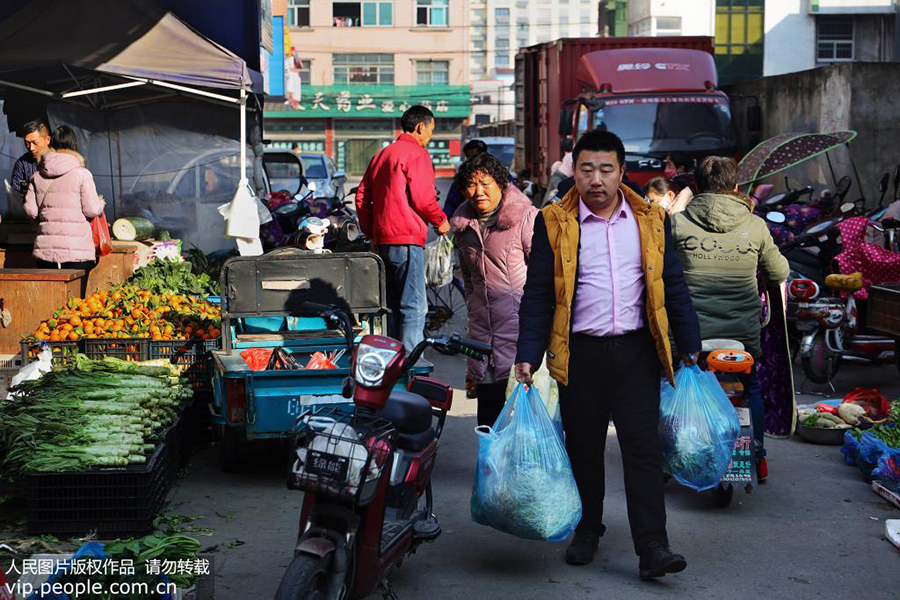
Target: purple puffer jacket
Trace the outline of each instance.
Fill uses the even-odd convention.
[[[33,253],[36,259],[58,263],[95,261],[96,254],[89,220],[103,213],[104,204],[98,196],[92,174],[84,166],[84,160],[77,152],[62,150],[43,154],[40,160],[40,170],[34,176],[29,186],[24,205],[25,211],[30,218],[39,220],[38,233],[35,242]]]
[[[528,258],[530,254],[534,221],[538,211],[527,197],[515,185],[508,185],[504,191],[497,223],[482,235],[475,211],[467,201],[457,209],[451,221],[455,244],[458,249],[467,298],[468,316],[468,337],[491,344],[493,348],[491,361],[497,381],[506,379],[514,362],[519,328],[518,311],[526,280]],[[487,364],[485,360],[469,359],[467,376],[479,383],[484,379]]]

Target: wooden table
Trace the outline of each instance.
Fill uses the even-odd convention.
[[[125,281],[134,271],[134,254],[141,243],[133,242],[112,241],[113,249],[109,255],[101,257],[94,268],[88,272],[87,295],[101,290],[107,290]],[[26,245],[0,244],[0,268],[15,269],[34,269],[36,265],[32,252],[32,247]]]
[[[20,341],[23,335],[30,335],[36,330],[42,320],[48,319],[54,311],[62,307],[70,297],[80,297],[81,283],[86,273],[82,270],[60,269],[0,269],[0,297],[3,301],[3,307],[11,312],[12,320],[8,327],[0,327],[0,354],[14,354],[20,351]]]

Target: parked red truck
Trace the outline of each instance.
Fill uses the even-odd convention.
[[[666,156],[675,151],[684,151],[698,158],[711,154],[734,155],[735,139],[727,95],[717,89],[717,74],[713,57],[713,37],[582,38],[563,39],[522,49],[516,59],[516,135],[518,168],[528,168],[545,187],[549,181],[551,167],[585,131],[602,125],[622,138],[627,154],[626,161],[630,178],[640,184],[663,173]]]

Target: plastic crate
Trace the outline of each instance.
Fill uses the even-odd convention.
[[[210,365],[211,351],[220,348],[221,338],[213,340],[189,340],[149,341],[149,356],[150,360],[165,359],[174,364],[186,366],[183,375],[195,391],[212,391]]]
[[[144,361],[150,359],[149,346],[150,340],[145,338],[97,338],[97,339],[84,339],[84,352],[89,359],[96,360],[111,357],[134,362]]]
[[[885,283],[870,286],[869,290],[868,313],[868,327],[886,333],[893,336],[900,337],[900,283]]]
[[[0,355],[0,399],[5,398],[11,385],[12,378],[17,374],[22,367],[21,355]]]
[[[52,362],[53,366],[64,366],[74,359],[75,355],[83,351],[83,341],[63,341],[53,342],[45,340],[33,341],[22,340],[21,345],[22,364],[27,364],[38,360],[41,349],[39,344],[45,343],[50,346],[53,355]]]
[[[152,532],[154,519],[163,506],[181,465],[179,455],[183,433],[180,418],[166,432],[145,464],[121,468],[98,469],[82,472],[29,473],[26,479],[28,505],[27,512],[27,529],[29,535],[75,536],[95,532],[99,538],[142,536]]]

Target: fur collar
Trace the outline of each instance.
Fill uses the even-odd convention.
[[[496,227],[503,230],[510,229],[522,222],[522,218],[527,208],[533,205],[526,195],[513,184],[508,184],[503,193]],[[450,222],[454,231],[459,232],[468,227],[477,228],[478,216],[474,209],[467,200],[457,209]]]

